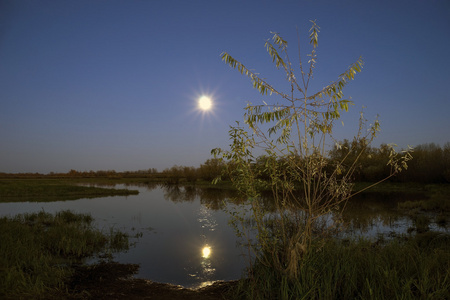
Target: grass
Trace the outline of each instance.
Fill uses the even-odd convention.
[[[409,229],[411,233],[414,229],[418,232],[424,232],[429,230],[429,226],[433,219],[435,224],[441,227],[446,227],[450,217],[450,185],[426,185],[425,187],[427,191],[427,197],[421,200],[416,200],[406,201],[398,203],[398,208],[401,210],[406,211],[413,222],[414,226]]]
[[[417,229],[415,235],[386,241],[350,240],[342,241],[330,239],[319,245],[315,245],[299,262],[300,273],[296,280],[289,279],[285,274],[275,272],[272,268],[256,264],[249,279],[241,280],[234,294],[236,299],[422,299],[448,299],[450,292],[450,238],[448,234],[427,231],[431,220],[424,214],[413,214],[412,218]],[[99,253],[107,254],[128,247],[127,236],[119,232],[102,233],[91,228],[92,218],[88,215],[80,215],[69,212],[62,212],[52,215],[43,212],[0,219],[0,298],[63,298],[68,293],[66,281],[74,272],[74,266],[87,257]],[[128,194],[135,191],[76,186],[80,183],[101,183],[94,179],[85,180],[71,179],[9,179],[0,181],[0,201],[26,201],[42,199],[58,200],[108,196],[121,193]],[[439,213],[434,222],[444,224],[448,223],[450,185],[422,185],[385,183],[369,191],[376,193],[419,193],[426,195],[419,200],[399,202],[399,208],[415,211],[431,211]],[[108,183],[125,183],[120,178]],[[364,188],[363,184],[357,184],[356,189]]]
[[[0,180],[0,202],[12,202],[35,201],[50,201],[73,200],[84,198],[89,198],[110,196],[119,195],[134,195],[139,193],[136,190],[104,188],[84,186],[77,185],[77,181],[38,179],[8,179],[6,180]]]
[[[450,185],[424,185],[384,183],[364,193],[366,195],[376,195],[377,201],[389,201],[389,195],[402,195],[406,201],[400,200],[397,207],[406,210],[414,225],[414,235],[410,234],[387,239],[382,236],[378,241],[366,239],[344,240],[325,238],[317,242],[298,262],[299,272],[297,278],[290,278],[287,273],[273,268],[279,258],[271,254],[264,256],[266,264],[256,262],[246,279],[241,280],[234,292],[234,299],[438,299],[450,299],[450,234],[430,231],[430,225],[432,221],[444,227],[448,222],[450,199]],[[356,191],[363,189],[368,183],[358,183],[355,187]],[[283,253],[287,251],[281,250],[277,253]],[[272,265],[271,260],[276,260]],[[391,209],[397,209],[396,205]]]
[[[67,293],[66,283],[72,274],[76,265],[82,262],[84,258],[100,254],[109,254],[113,251],[128,249],[128,237],[123,233],[116,231],[112,231],[105,234],[95,229],[91,225],[93,220],[90,215],[82,214],[75,214],[69,211],[63,211],[53,215],[45,212],[18,215],[14,217],[0,217],[0,298],[12,299],[31,298],[64,298]]]
[[[379,242],[371,242],[367,240],[352,240],[342,241],[330,239],[323,244],[314,246],[310,252],[299,261],[300,272],[298,278],[293,280],[269,267],[257,264],[252,273],[250,279],[242,280],[234,295],[235,299],[447,299],[450,295],[450,235],[432,232],[427,232],[413,237],[392,240],[384,244]]]
[[[427,186],[429,197],[423,200],[417,201],[407,201],[399,204],[399,208],[403,209],[412,210],[417,209],[415,210],[438,212],[443,213],[450,212],[450,185],[429,185]]]

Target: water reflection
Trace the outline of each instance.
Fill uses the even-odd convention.
[[[409,217],[405,215],[402,211],[398,210],[398,204],[403,201],[420,199],[425,196],[421,194],[399,193],[369,193],[361,194],[350,200],[342,214],[342,219],[348,234],[359,235],[367,235],[388,234],[395,231],[404,233],[411,224]]]
[[[212,250],[214,241],[213,234],[216,229],[218,225],[211,210],[204,205],[202,203],[198,212],[198,216],[197,221],[200,226],[201,230],[200,239],[201,245],[200,249],[201,249],[200,265],[200,269],[195,269],[190,271],[189,276],[196,279],[200,284],[196,287],[203,287],[210,284],[214,282],[213,280],[216,270],[216,265]]]
[[[225,280],[226,279],[220,271],[224,265],[231,262],[226,262],[224,258],[230,255],[230,247],[235,248],[236,243],[235,239],[231,244],[223,238],[224,225],[228,231],[234,235],[234,231],[225,224],[219,225],[217,218],[218,212],[228,220],[228,214],[222,211],[228,202],[236,202],[236,192],[221,190],[210,188],[200,188],[193,186],[187,186],[163,184],[141,184],[140,187],[145,188],[149,192],[155,190],[159,190],[163,192],[164,200],[172,204],[173,209],[180,220],[185,219],[186,209],[185,205],[193,204],[198,200],[200,204],[195,210],[196,215],[195,224],[191,224],[185,228],[192,232],[198,232],[198,237],[191,237],[187,247],[184,252],[185,260],[183,268],[189,278],[189,283],[185,283],[184,286],[195,287],[202,287],[211,284],[219,279]],[[141,220],[141,214],[138,219],[136,216],[132,218]],[[241,262],[241,270],[245,265]],[[156,231],[159,233],[160,229],[156,227]],[[191,251],[192,248],[198,249],[195,251]],[[236,259],[236,261],[241,261],[241,259]]]
[[[421,194],[403,193],[399,192],[383,193],[363,193],[350,200],[342,214],[335,212],[323,217],[323,225],[331,229],[335,232],[343,232],[347,235],[356,235],[377,236],[378,234],[405,233],[412,224],[410,218],[397,208],[399,202],[424,199],[425,195]],[[166,199],[177,203],[182,202],[189,202],[198,197],[203,207],[207,210],[223,210],[225,206],[231,203],[238,205],[244,203],[243,199],[239,199],[234,191],[206,188],[186,187],[165,185],[163,188],[165,192]],[[275,207],[272,194],[270,192],[261,194],[261,203],[265,210],[271,212],[275,212]]]
[[[228,225],[228,214],[219,208],[228,196],[218,196],[219,192],[205,192],[198,188],[154,185],[140,185],[131,187],[140,191],[139,195],[128,196],[104,197],[92,199],[81,199],[72,201],[0,203],[0,216],[43,211],[53,213],[63,210],[71,210],[77,213],[89,213],[95,220],[95,227],[108,232],[111,227],[129,234],[134,245],[128,251],[115,254],[113,259],[120,263],[140,264],[140,268],[135,277],[193,288],[210,284],[218,280],[234,280],[240,278],[245,264],[240,249],[236,247],[236,238],[234,232]],[[116,188],[124,188],[126,185],[115,185]],[[205,246],[210,250],[208,255]],[[95,262],[95,258],[88,261]]]
[[[203,246],[202,252],[202,256],[204,259],[208,259],[210,257],[211,253],[211,247],[207,245],[204,248]]]
[[[208,209],[215,210],[220,210],[224,208],[227,202],[242,202],[242,200],[238,200],[237,196],[237,192],[229,190],[223,190],[211,188],[201,188],[193,186],[165,185],[161,185],[164,191],[164,196],[166,199],[176,203],[183,202],[192,202],[199,197],[200,203]]]
[[[218,280],[229,280],[238,279],[241,275],[246,263],[240,248],[236,248],[237,239],[234,231],[228,224],[230,215],[224,210],[232,211],[235,206],[237,210],[245,211],[245,207],[234,191],[182,186],[163,186],[156,184],[132,186],[139,189],[140,194],[126,197],[119,196],[67,201],[28,203],[0,203],[0,216],[28,212],[38,212],[43,210],[50,213],[67,209],[81,213],[90,213],[96,221],[98,228],[106,230],[111,227],[122,230],[133,236],[140,232],[140,237],[132,241],[138,242],[127,252],[121,253],[113,258],[122,263],[135,263],[140,265],[139,273],[135,277],[190,287],[204,286]],[[414,195],[408,194],[379,195],[375,193],[371,195],[364,195],[349,202],[342,215],[329,215],[324,221],[325,227],[342,219],[349,230],[355,234],[376,234],[380,231],[390,231],[405,232],[408,227],[409,218],[397,210],[397,202],[413,199]],[[274,205],[270,195],[264,195],[262,201],[267,209]],[[128,186],[116,184],[115,188],[123,188]]]
[[[165,199],[176,203],[181,202],[193,202],[196,198],[198,196],[198,192],[196,188],[194,187],[187,186],[169,185],[164,185],[163,187],[164,191],[164,195]]]

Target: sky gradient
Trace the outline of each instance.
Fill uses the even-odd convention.
[[[361,106],[365,106],[366,117],[371,121],[379,114],[382,131],[374,146],[384,143],[395,143],[402,147],[433,142],[442,145],[450,141],[450,99],[448,90],[450,83],[450,1],[281,1],[48,1],[2,0],[0,7],[0,172],[58,172],[100,170],[138,170],[156,168],[160,171],[173,165],[198,166],[210,157],[211,148],[228,147],[228,126],[242,120],[246,103],[260,104],[262,99],[249,80],[220,61],[220,54],[225,51],[278,86],[286,86],[283,72],[275,69],[264,47],[265,40],[271,37],[270,31],[278,32],[288,41],[291,56],[297,56],[297,27],[299,32],[303,59],[310,50],[308,43],[309,20],[316,20],[321,29],[319,36],[318,59],[313,85],[316,91],[331,82],[362,55],[365,63],[363,71],[344,90],[344,96],[356,102],[343,119],[345,125],[336,130],[339,139],[353,138]],[[212,111],[204,113],[197,109],[197,99],[206,93],[214,100]],[[273,96],[264,101],[278,102]]]

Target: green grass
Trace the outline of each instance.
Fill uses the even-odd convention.
[[[128,248],[128,236],[115,230],[104,234],[90,226],[93,220],[90,215],[82,214],[75,214],[69,211],[63,211],[53,215],[45,212],[18,215],[14,217],[0,217],[0,298],[12,299],[29,298],[63,298],[67,292],[66,283],[72,274],[74,265],[81,263],[84,258],[99,254],[105,255],[115,251]]]
[[[0,202],[12,202],[35,201],[50,201],[73,200],[84,198],[89,198],[122,195],[134,195],[139,193],[136,190],[104,188],[84,186],[77,185],[77,181],[39,179],[10,179],[6,180],[0,180]]]
[[[236,299],[449,299],[450,293],[450,235],[440,233],[428,232],[407,238],[393,240],[384,244],[361,240],[348,241],[328,240],[324,245],[313,247],[310,252],[299,261],[300,272],[297,279],[290,279],[284,274],[275,272],[273,268],[257,264],[253,271],[252,279],[242,280],[234,295]]]

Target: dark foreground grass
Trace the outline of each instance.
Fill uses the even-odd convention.
[[[272,268],[258,265],[254,268],[252,279],[242,280],[235,294],[236,299],[450,299],[450,235],[432,232],[428,232],[414,237],[393,240],[384,244],[370,242],[366,240],[346,241],[329,240],[324,245],[315,247],[299,262],[300,270],[298,278],[294,280],[288,279],[285,275],[276,273]]]
[[[120,195],[134,195],[139,193],[135,190],[121,189],[103,188],[77,185],[77,181],[72,181],[53,179],[55,180],[35,179],[9,179],[7,180],[0,180],[0,202],[46,201],[77,200],[75,199],[100,197]]]
[[[66,283],[74,271],[74,267],[82,262],[83,258],[99,254],[110,254],[114,251],[128,248],[128,236],[118,231],[112,231],[105,234],[95,229],[91,225],[93,220],[90,215],[82,214],[75,214],[69,211],[63,211],[53,215],[45,212],[18,215],[11,218],[6,217],[0,218],[0,299],[14,299],[65,298],[67,291]]]

